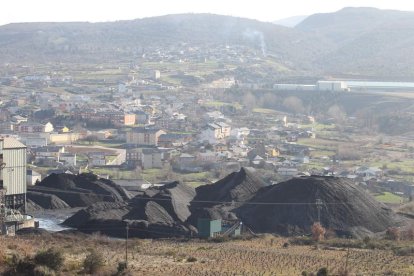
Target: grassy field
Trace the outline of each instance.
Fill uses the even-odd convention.
[[[318,248],[313,245],[294,245],[289,239],[276,237],[269,235],[247,240],[232,240],[220,243],[203,240],[182,241],[178,240],[154,240],[130,239],[128,243],[128,274],[116,274],[118,265],[123,262],[125,257],[125,244],[123,240],[108,238],[100,235],[62,234],[57,233],[38,236],[0,237],[0,274],[14,265],[13,260],[21,260],[26,263],[34,259],[34,255],[41,250],[45,250],[52,247],[63,253],[63,265],[59,267],[61,275],[74,275],[85,274],[83,262],[93,249],[104,260],[94,275],[247,275],[301,275],[303,271],[310,273],[316,273],[320,268],[325,267],[330,275],[346,275],[338,273],[344,270],[347,264],[349,275],[414,275],[414,265],[410,256],[399,256],[389,249],[378,249],[374,250],[353,248],[348,251],[342,247],[320,245]],[[342,241],[344,245],[351,241]],[[395,246],[401,245],[396,242]],[[287,243],[291,245],[284,246]]]
[[[395,204],[401,203],[403,202],[403,198],[399,196],[389,192],[384,192],[383,194],[375,196],[376,199],[381,202]]]
[[[256,113],[267,114],[277,114],[278,112],[276,110],[263,108],[254,108],[252,111]]]
[[[108,175],[112,179],[124,179],[126,180],[137,179],[141,178],[139,172],[131,170],[130,171],[120,170],[116,168],[107,168],[101,167],[99,168],[91,168],[90,171],[91,171],[95,174],[100,175]]]
[[[238,103],[232,103],[217,101],[206,101],[208,102],[204,102],[202,105],[209,107],[213,107],[218,108],[225,106],[232,106],[237,109],[241,109],[243,107]]]

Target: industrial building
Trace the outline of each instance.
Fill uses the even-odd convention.
[[[284,91],[333,91],[337,92],[346,91],[351,91],[348,87],[346,82],[342,81],[318,81],[315,85],[309,84],[274,84],[273,87],[274,89]]]
[[[0,234],[13,235],[19,229],[29,227],[33,227],[35,223],[33,217],[24,214],[26,207],[26,146],[15,139],[7,137],[5,138],[0,137]]]
[[[242,222],[237,220],[235,221],[230,221],[218,219],[214,220],[206,218],[199,218],[197,222],[198,236],[204,238],[211,238],[221,236],[237,236],[241,235],[242,226]]]
[[[0,138],[0,163],[4,165],[0,173],[0,188],[5,189],[5,205],[7,208],[20,209],[25,209],[26,195],[26,146],[17,140],[15,138]]]
[[[322,91],[348,91],[348,89],[347,84],[343,81],[318,81],[316,87],[317,85],[317,90]]]

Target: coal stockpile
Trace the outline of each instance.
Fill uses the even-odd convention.
[[[254,231],[260,233],[277,233],[286,235],[303,234],[309,233],[312,224],[320,219],[321,224],[326,228],[334,230],[338,235],[362,236],[372,233],[381,232],[392,226],[396,226],[399,222],[395,214],[383,204],[378,202],[370,195],[347,179],[331,177],[310,176],[297,178],[261,189],[254,197],[245,204],[234,211],[242,220],[247,225]]]
[[[254,196],[258,190],[267,185],[262,179],[249,169],[245,168],[241,168],[240,172],[234,172],[230,174],[224,178],[213,184],[200,186],[196,190],[197,195],[194,201],[206,201],[219,202],[229,202],[233,201],[238,202],[242,202],[248,200]]]
[[[124,237],[126,224],[130,225],[130,235],[145,238],[184,236],[191,236],[197,233],[197,222],[199,218],[231,220],[238,220],[256,233],[275,233],[285,235],[309,234],[311,225],[319,220],[325,228],[330,229],[343,236],[363,237],[383,231],[392,226],[397,226],[403,221],[389,208],[376,200],[349,180],[342,178],[315,176],[295,178],[275,185],[268,185],[252,170],[243,168],[238,172],[233,173],[218,182],[195,189],[179,182],[174,182],[158,187],[151,187],[128,201],[116,202],[100,202],[78,212],[63,223],[87,233],[98,231],[110,235]]]
[[[64,174],[51,174],[35,186],[29,187],[27,195],[33,204],[29,206],[39,206],[45,209],[59,209],[65,207],[84,207],[89,206],[97,202],[122,202],[131,199],[129,193],[119,186],[109,180],[99,178],[95,175],[91,174],[82,174],[78,175]]]
[[[33,204],[32,210],[33,209],[61,209],[70,208],[70,206],[65,202],[58,197],[52,194],[48,194],[37,192],[32,191],[27,194],[27,199],[31,202],[28,204]]]
[[[237,217],[232,210],[240,206],[245,202],[255,196],[260,189],[269,185],[261,179],[255,172],[253,169],[241,168],[240,172],[234,172],[215,183],[208,185],[201,186],[196,189],[196,196],[191,204],[191,215],[188,220],[189,223],[196,226],[198,218],[222,219],[231,220],[236,220]]]
[[[140,237],[164,237],[189,235],[192,230],[191,226],[184,223],[190,214],[189,205],[195,194],[194,188],[188,186],[178,182],[173,182],[160,187],[151,187],[142,194],[135,197],[128,202],[118,203],[111,203],[103,202],[95,204],[85,209],[81,210],[64,222],[65,225],[77,228],[81,231],[86,232],[99,232],[114,236],[125,236],[125,228],[127,223],[130,228],[130,235]]]

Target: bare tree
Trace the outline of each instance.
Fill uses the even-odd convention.
[[[389,227],[386,232],[386,235],[390,240],[399,241],[401,237],[401,233],[399,228],[397,227]]]
[[[283,101],[283,104],[286,108],[295,113],[304,113],[305,111],[302,100],[297,97],[293,96],[290,96]]]
[[[256,105],[256,100],[255,96],[251,93],[249,92],[243,96],[242,103],[244,105],[250,110],[257,106]]]
[[[334,119],[336,123],[343,123],[346,119],[347,114],[341,106],[335,104],[329,108],[327,112],[328,116],[329,116]]]
[[[268,108],[273,109],[277,106],[278,102],[278,97],[271,93],[266,93],[262,98],[261,96],[258,102],[258,106],[265,108]]]
[[[312,226],[311,228],[312,236],[315,241],[319,241],[323,240],[326,232],[326,230],[319,222],[315,222]]]

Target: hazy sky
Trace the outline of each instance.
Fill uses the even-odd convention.
[[[375,7],[383,9],[392,9],[414,11],[414,1],[408,0],[295,0],[170,0],[45,0],[0,0],[0,25],[13,22],[86,21],[94,22],[132,19],[177,13],[212,13],[251,18],[266,21],[271,21],[297,15],[306,15],[321,12],[330,12],[338,10],[344,7]]]

